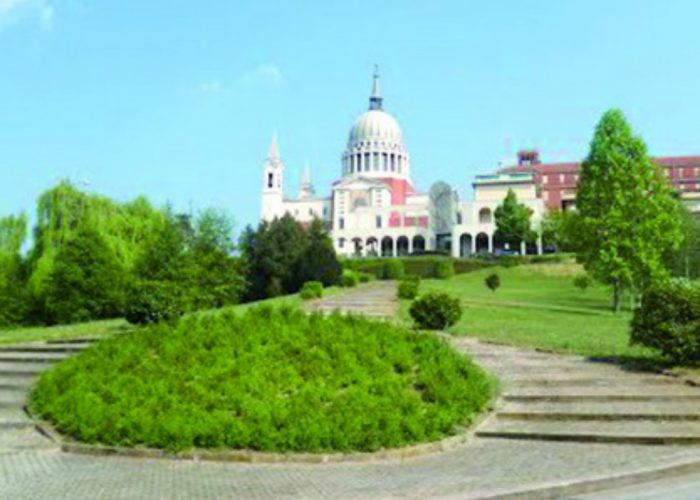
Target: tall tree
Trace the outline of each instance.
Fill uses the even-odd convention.
[[[24,321],[27,306],[25,288],[25,265],[21,252],[27,234],[27,215],[23,215],[0,218],[0,327],[19,323]]]
[[[307,232],[307,243],[302,255],[298,263],[298,283],[302,283],[309,281],[319,281],[325,286],[335,285],[339,281],[342,270],[341,266],[337,258],[333,243],[323,223],[320,219],[316,218],[309,226]]]
[[[582,166],[576,203],[579,215],[577,219],[578,250],[577,257],[587,270],[600,281],[611,285],[613,290],[613,310],[619,311],[622,290],[627,289],[641,294],[652,281],[668,277],[668,256],[681,240],[678,205],[672,194],[671,187],[658,166],[652,162],[642,139],[634,135],[621,111],[613,109],[605,113],[596,128],[590,147],[590,151]]]
[[[122,315],[127,282],[123,265],[98,232],[86,229],[77,233],[57,252],[52,270],[48,280],[44,306],[45,312],[46,323],[71,323],[96,319],[110,318]]]
[[[496,230],[494,236],[505,243],[508,243],[511,248],[519,249],[521,242],[526,242],[532,238],[532,233],[530,220],[533,212],[530,208],[518,202],[515,192],[509,188],[507,195],[501,205],[497,207],[494,214],[495,218]]]

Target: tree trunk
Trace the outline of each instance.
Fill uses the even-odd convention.
[[[620,309],[621,289],[619,281],[616,280],[613,284],[613,312],[618,313]]]

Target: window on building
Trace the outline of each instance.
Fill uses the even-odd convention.
[[[549,179],[548,175],[543,175],[542,178],[542,184],[548,184],[549,180]]]
[[[377,217],[376,215],[376,228],[381,228],[382,226],[382,218],[379,214]]]
[[[345,243],[345,239],[343,238],[339,238],[338,241],[338,247],[340,248],[344,248]]]
[[[312,208],[308,208],[310,209],[308,211],[310,216],[313,216],[314,214],[314,212]]]
[[[389,167],[388,153],[382,153],[382,167],[383,171],[388,171]]]
[[[457,212],[456,216],[457,222],[459,225],[463,224],[462,214],[461,212]]]
[[[268,173],[268,188],[273,188],[274,184],[274,177],[272,173]]]
[[[374,153],[373,154],[373,159],[372,168],[374,171],[378,171],[379,169],[379,154],[380,153],[376,152]]]
[[[396,168],[396,156],[395,154],[391,154],[390,159],[390,164],[391,162],[390,168],[392,172],[395,172]]]
[[[365,153],[364,160],[364,169],[365,171],[369,171],[371,166],[370,164],[370,160],[371,156],[370,153]]]
[[[340,230],[343,230],[345,226],[345,222],[343,217],[340,217],[338,221],[338,226]]]

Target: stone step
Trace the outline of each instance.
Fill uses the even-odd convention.
[[[0,392],[7,390],[22,390],[27,391],[31,385],[35,377],[14,377],[0,376]]]
[[[570,376],[572,375],[561,376],[553,375],[549,377],[526,377],[516,376],[508,379],[508,383],[514,387],[529,386],[558,386],[562,387],[587,385],[594,386],[609,386],[618,385],[622,383],[626,384],[643,386],[677,384],[681,383],[677,378],[669,376],[641,375],[622,374],[619,376]]]
[[[0,408],[0,432],[7,429],[23,429],[35,426],[33,422],[23,410],[16,408]]]
[[[608,385],[597,386],[586,384],[575,386],[568,386],[538,387],[509,385],[504,392],[505,397],[516,396],[608,396],[646,396],[650,397],[661,396],[667,397],[674,396],[693,396],[700,399],[700,389],[695,387],[681,384],[655,385],[646,386],[638,384],[629,384],[622,381]]]
[[[0,346],[0,353],[10,352],[41,353],[72,353],[81,351],[90,345],[89,343],[77,343],[55,344],[49,344],[42,343],[38,344],[30,344],[6,346]]]
[[[666,403],[643,402],[601,403],[595,402],[579,403],[507,403],[497,411],[497,415],[500,420],[569,421],[616,421],[639,420],[688,421],[700,421],[700,405],[696,402],[686,402]]]
[[[558,395],[554,394],[531,394],[527,395],[504,395],[503,399],[508,402],[615,402],[638,401],[649,401],[664,405],[664,402],[677,402],[684,401],[700,403],[700,395],[692,394],[657,394],[653,395],[641,394],[598,394],[582,395],[562,394]]]
[[[5,362],[21,362],[44,363],[54,363],[63,360],[72,355],[70,353],[60,352],[56,353],[52,352],[28,352],[6,351],[2,351],[0,354],[0,363]]]
[[[50,345],[54,345],[77,344],[75,343],[84,344],[91,344],[100,340],[98,337],[75,337],[77,338],[63,339],[55,339],[47,340],[46,344]]]
[[[19,377],[34,376],[47,369],[50,365],[45,363],[21,362],[0,362],[0,377]]]
[[[583,442],[646,444],[691,445],[700,444],[700,421],[622,421],[618,422],[592,421],[558,422],[546,421],[506,420],[494,419],[476,431],[476,435],[481,437]]]
[[[0,409],[20,409],[24,406],[26,399],[26,392],[22,390],[18,391],[16,390],[13,391],[7,390],[0,392]]]

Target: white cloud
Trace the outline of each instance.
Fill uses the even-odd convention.
[[[49,29],[52,27],[54,15],[54,7],[49,4],[42,4],[40,8],[39,15],[40,22],[41,26],[45,29]]]
[[[0,0],[0,22],[5,23],[19,21],[23,19],[33,19],[38,22],[40,27],[44,29],[49,29],[52,27],[55,15],[55,8],[53,4],[50,0]]]
[[[220,92],[225,88],[222,82],[216,79],[205,81],[199,84],[198,89],[201,93],[206,94],[216,94]]]
[[[239,81],[242,85],[249,86],[255,86],[276,87],[282,84],[283,78],[280,68],[274,64],[261,64],[243,74],[239,79]]]

